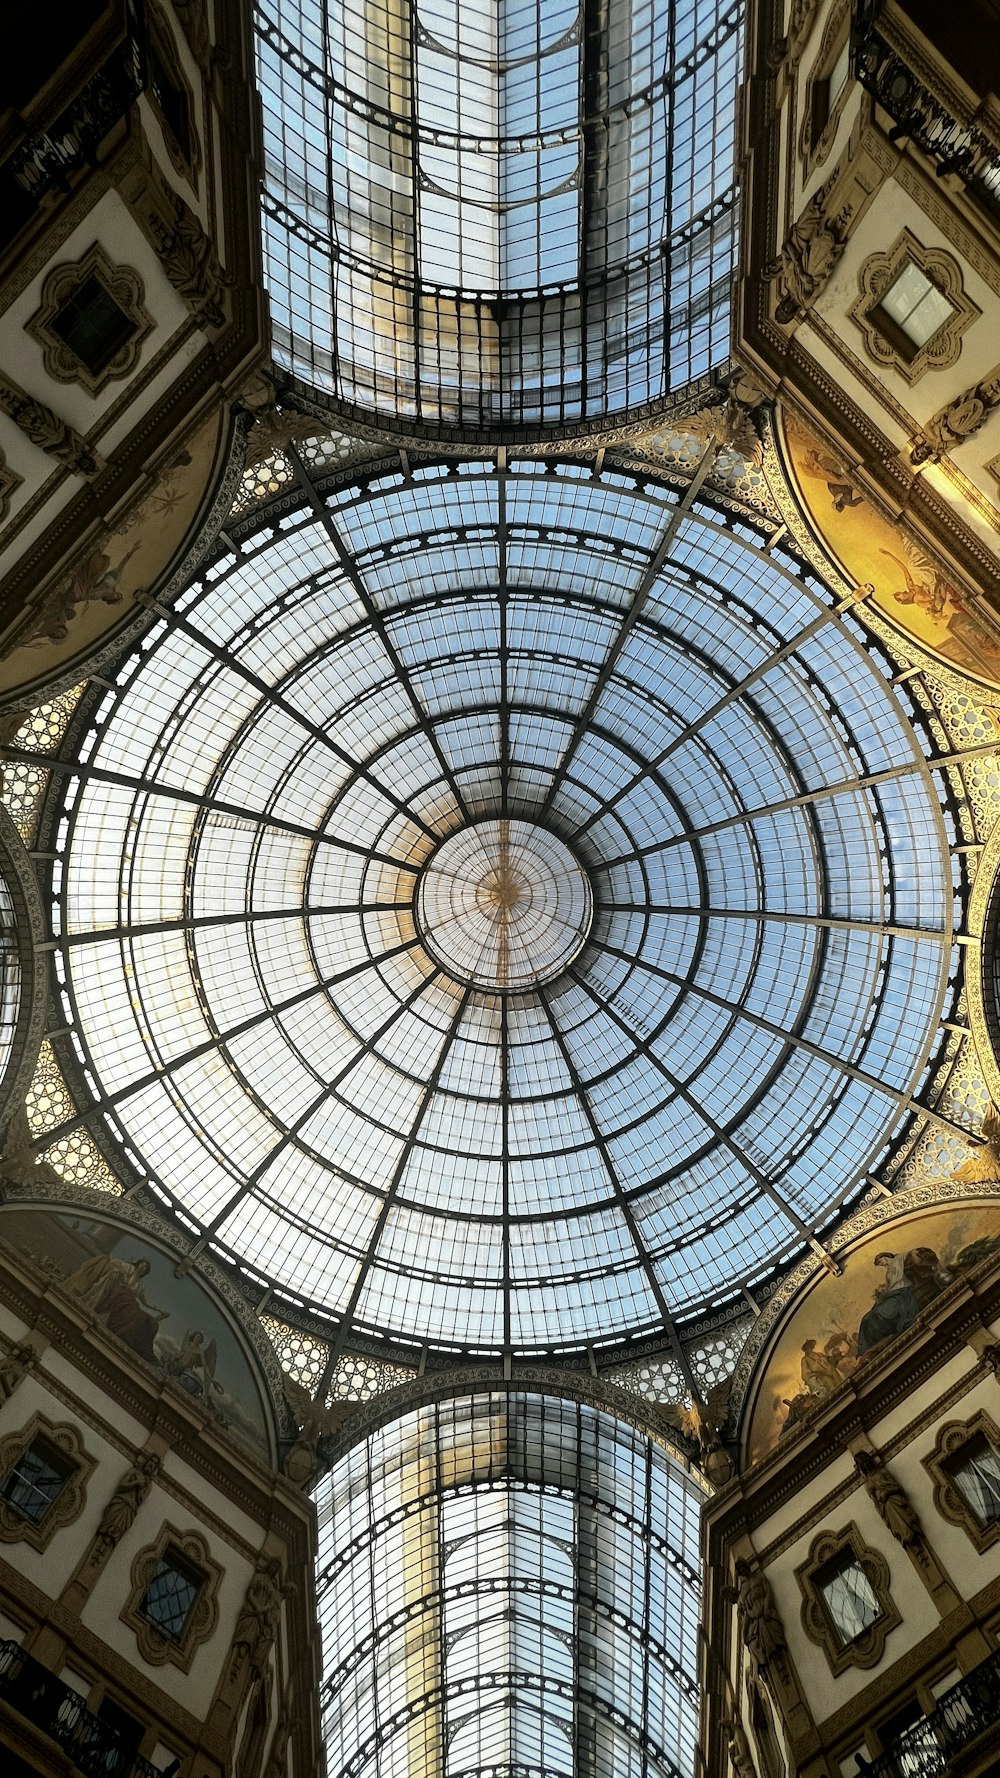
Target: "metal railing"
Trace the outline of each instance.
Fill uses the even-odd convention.
[[[861,0],[856,11],[852,34],[852,62],[855,78],[894,119],[889,138],[895,141],[910,140],[934,162],[938,177],[954,174],[990,213],[1000,221],[1000,145],[974,123],[957,120],[942,102],[917,76],[878,28],[884,0]]]
[[[859,1773],[864,1773],[866,1778],[940,1778],[949,1771],[951,1762],[980,1736],[1000,1723],[1000,1653],[999,1649],[943,1695],[933,1712],[925,1719],[904,1732],[887,1751],[871,1762],[857,1761]]]
[[[126,1739],[115,1729],[88,1709],[82,1697],[13,1641],[0,1641],[0,1699],[57,1743],[85,1778],[163,1778],[158,1768],[130,1747]]]

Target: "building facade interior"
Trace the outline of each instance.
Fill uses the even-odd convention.
[[[1000,14],[995,0],[58,0],[54,0],[15,7],[0,91],[0,1748],[10,1778],[981,1778],[1000,1771]]]

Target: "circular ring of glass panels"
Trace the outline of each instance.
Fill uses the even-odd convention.
[[[857,1187],[907,1109],[934,1039],[952,964],[953,881],[945,815],[904,690],[831,595],[707,513],[683,513],[673,493],[620,476],[518,463],[502,474],[482,462],[341,488],[290,514],[202,577],[154,627],[103,700],[68,798],[60,906],[66,981],[95,1100],[145,1176],[213,1244],[286,1293],[362,1331],[449,1348],[536,1351],[618,1340],[717,1305],[794,1255]],[[455,835],[503,819],[552,836],[583,865],[593,898],[585,942],[555,977],[502,991],[442,965],[414,915],[421,875]]]
[[[571,965],[586,941],[592,918],[592,895],[586,875],[561,839],[534,823],[497,817],[452,832],[423,868],[417,890],[417,925],[431,954],[457,981],[494,991],[517,991],[552,980]]]

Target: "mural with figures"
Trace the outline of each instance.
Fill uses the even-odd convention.
[[[815,1406],[871,1360],[951,1284],[1000,1249],[1000,1199],[956,1200],[946,1207],[888,1221],[837,1258],[844,1264],[841,1278],[822,1272],[810,1285],[777,1338],[757,1392],[749,1429],[748,1456],[753,1463],[775,1448],[783,1434],[807,1418]]]
[[[213,1297],[196,1276],[177,1276],[178,1254],[164,1250],[134,1229],[108,1217],[89,1217],[74,1211],[10,1204],[0,1208],[0,1239],[61,1286],[133,1354],[195,1398],[217,1423],[269,1458],[271,1444],[262,1390],[241,1340]]]
[[[873,603],[883,616],[953,667],[994,685],[1000,681],[1000,622],[992,612],[955,587],[917,545],[870,504],[842,460],[795,415],[785,409],[782,420],[785,457],[802,510],[846,576],[857,585],[871,587]]]

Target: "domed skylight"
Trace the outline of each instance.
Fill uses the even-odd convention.
[[[95,1097],[143,1173],[207,1241],[353,1333],[482,1350],[603,1347],[728,1299],[798,1250],[858,1186],[907,1107],[936,1031],[951,964],[952,884],[945,817],[906,698],[849,613],[710,511],[684,512],[674,493],[615,474],[471,463],[319,494],[204,575],[155,626],[102,702],[70,792],[60,907],[67,985]]]

